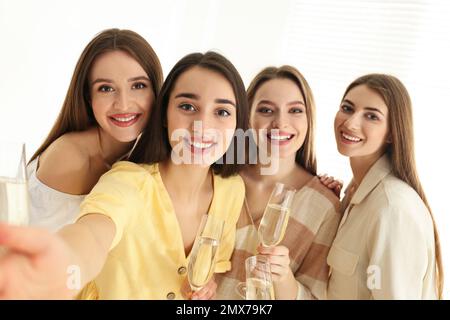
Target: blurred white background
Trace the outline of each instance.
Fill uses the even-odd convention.
[[[447,182],[450,183],[448,141],[450,135],[446,130],[450,125],[450,4],[444,0],[306,0],[302,1],[280,0],[203,0],[115,1],[0,0],[0,114],[2,118],[0,126],[0,138],[26,141],[29,157],[33,153],[47,135],[61,107],[77,60],[84,46],[101,30],[113,27],[130,29],[139,33],[150,42],[160,59],[166,76],[176,61],[186,54],[196,51],[216,50],[229,58],[241,73],[246,85],[264,67],[270,65],[292,64],[304,74],[313,89],[317,104],[317,141],[319,170],[343,179],[348,182],[351,174],[347,160],[336,152],[333,128],[333,120],[345,87],[355,78],[365,73],[380,72],[392,74],[400,78],[408,88],[413,100],[415,120],[417,161],[421,179],[433,210],[440,230],[446,273],[450,280],[450,220],[445,203]],[[445,298],[449,298],[449,286],[447,281]]]

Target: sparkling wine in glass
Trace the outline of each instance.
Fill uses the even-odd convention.
[[[0,222],[17,225],[27,225],[29,222],[29,202],[27,184],[25,145],[22,143],[17,143],[0,141]]]
[[[270,262],[268,257],[261,255],[249,256],[245,261],[246,281],[238,284],[236,290],[239,295],[246,300],[274,300],[275,298],[274,290],[271,275]]]
[[[258,229],[258,235],[263,246],[269,247],[278,245],[283,240],[289,219],[292,201],[296,191],[281,183],[277,183],[270,197]]]
[[[223,231],[224,224],[223,220],[213,215],[204,215],[201,222],[200,227],[195,240],[189,259],[188,270],[188,280],[192,290],[196,292],[209,282],[214,272],[219,246]]]

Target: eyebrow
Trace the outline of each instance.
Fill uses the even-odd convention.
[[[295,105],[300,104],[304,106],[305,106],[304,102],[303,102],[299,100],[295,100],[297,101],[292,101],[286,104],[289,105]],[[275,106],[277,105],[273,102],[269,100],[262,100],[257,104],[269,104]]]
[[[94,85],[95,83],[104,82],[109,83],[113,83],[113,80],[105,78],[98,78],[92,82],[91,85]],[[150,82],[149,78],[145,76],[136,76],[138,77],[134,77],[127,80],[129,82],[131,82],[139,80],[143,80],[148,81]]]
[[[192,93],[180,93],[176,95],[175,98],[186,98],[196,100],[200,100],[200,96],[196,94]],[[233,106],[234,107],[236,107],[235,103],[228,99],[218,98],[214,100],[215,103],[224,104],[229,104]]]
[[[378,108],[370,107],[364,107],[364,110],[367,110],[377,112],[384,116],[384,113],[380,110]],[[349,104],[354,107],[355,107],[355,104],[351,101],[347,99],[345,99],[341,102],[345,103],[344,102]]]

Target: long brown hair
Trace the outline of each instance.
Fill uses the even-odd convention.
[[[150,164],[164,161],[170,157],[172,148],[169,142],[169,138],[167,129],[164,124],[167,123],[167,111],[170,95],[175,84],[178,78],[185,72],[196,66],[219,73],[226,78],[232,87],[236,101],[236,128],[233,140],[223,157],[211,166],[214,172],[224,177],[230,176],[239,172],[243,165],[239,164],[236,158],[238,157],[237,146],[238,146],[236,134],[242,130],[245,132],[248,125],[248,108],[244,84],[238,72],[232,63],[223,56],[215,52],[210,51],[204,54],[200,53],[192,53],[182,58],[172,69],[168,75],[158,96],[150,120],[143,132],[143,134],[128,160],[137,163],[145,163]],[[232,154],[234,158],[234,162],[230,164],[225,161],[228,153]]]
[[[39,147],[30,160],[30,162],[36,158],[50,146],[56,139],[65,134],[71,132],[87,130],[91,126],[98,125],[95,119],[90,102],[90,89],[88,76],[91,68],[97,56],[103,53],[111,51],[120,50],[129,54],[139,63],[146,73],[150,80],[152,89],[156,97],[162,85],[163,78],[161,65],[155,52],[146,40],[138,34],[130,30],[108,29],[100,33],[91,40],[82,53],[77,63],[60,113],[53,127],[42,145]]]
[[[388,124],[391,142],[388,145],[386,152],[390,159],[393,172],[397,177],[405,182],[415,190],[422,200],[428,209],[434,226],[436,266],[436,285],[438,296],[442,300],[443,284],[444,277],[439,236],[436,224],[430,207],[419,179],[415,159],[412,107],[411,100],[407,90],[400,80],[393,76],[382,74],[369,74],[358,78],[349,85],[344,94],[344,98],[350,90],[355,87],[361,85],[365,85],[379,94],[383,99],[389,111]]]
[[[247,97],[249,104],[249,108],[251,108],[257,91],[267,81],[274,79],[287,79],[293,81],[299,88],[305,102],[308,127],[304,143],[296,153],[296,163],[300,165],[313,175],[316,175],[317,167],[317,163],[314,144],[315,128],[315,116],[316,112],[315,108],[315,104],[311,88],[304,77],[294,66],[285,65],[278,68],[276,67],[267,67],[257,74],[250,84],[247,90]]]

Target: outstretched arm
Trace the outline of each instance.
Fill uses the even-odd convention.
[[[74,297],[88,281],[92,280],[100,271],[106,260],[109,248],[115,235],[115,226],[112,220],[106,216],[99,214],[91,214],[83,217],[76,223],[65,227],[55,234],[36,228],[12,226],[0,223],[0,245],[6,252],[0,254],[0,299],[66,299]],[[79,275],[79,279],[73,279],[69,278]],[[71,275],[74,269],[78,271]]]

